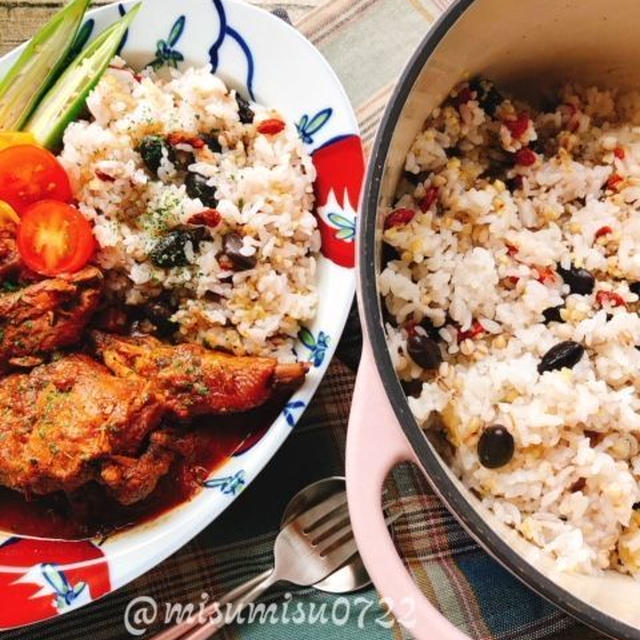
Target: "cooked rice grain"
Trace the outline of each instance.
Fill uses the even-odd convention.
[[[285,119],[274,110],[253,104],[254,123],[240,123],[235,95],[206,67],[188,69],[161,77],[149,69],[137,76],[118,58],[87,100],[92,120],[74,122],[66,129],[61,159],[72,180],[80,210],[92,221],[99,246],[96,262],[105,269],[110,294],[129,305],[139,305],[169,292],[178,306],[172,319],[179,324],[179,337],[239,353],[268,354],[291,360],[293,342],[302,324],[315,316],[317,301],[315,281],[320,240],[313,211],[314,167],[291,122],[277,135],[259,134],[256,124],[268,118]],[[193,155],[187,171],[202,175],[215,190],[221,221],[197,247],[190,242],[185,245],[186,265],[162,269],[148,258],[159,239],[173,230],[184,228],[193,215],[208,208],[199,198],[188,197],[185,185],[186,171],[173,163],[165,149],[156,177],[146,167],[137,150],[144,136],[181,133],[185,140],[174,145],[175,149]],[[236,231],[243,237],[242,254],[257,257],[256,267],[245,271],[234,271],[223,257],[223,236]],[[191,146],[190,138],[215,134],[222,152]]]
[[[640,576],[640,536],[634,504],[640,502],[640,324],[638,295],[640,286],[640,139],[638,95],[568,86],[561,91],[556,107],[545,113],[508,98],[498,105],[492,117],[484,110],[474,85],[464,84],[430,116],[408,153],[405,168],[410,180],[401,181],[394,209],[405,208],[414,213],[409,223],[390,225],[383,238],[401,256],[385,265],[378,281],[392,321],[387,326],[391,356],[401,379],[423,381],[422,394],[408,399],[415,416],[427,428],[444,423],[449,438],[456,447],[453,469],[498,517],[555,558],[561,569],[594,572],[610,568]],[[509,463],[497,470],[482,467],[476,447],[484,428],[496,424],[505,425],[515,440],[516,453]],[[444,361],[436,372],[423,371],[407,353],[407,339],[417,322],[437,333]],[[539,360],[553,346],[564,341],[576,341],[587,349],[575,367],[538,373]],[[573,267],[589,270],[595,281],[592,293],[571,292],[563,271]]]

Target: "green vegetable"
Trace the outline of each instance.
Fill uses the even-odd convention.
[[[107,68],[128,28],[141,7],[139,2],[121,19],[98,36],[68,67],[46,94],[23,128],[24,131],[31,132],[42,145],[52,149],[57,148],[67,125],[78,116],[84,107],[87,96],[96,85]]]
[[[19,130],[35,107],[39,99],[55,80],[75,39],[79,27],[90,0],[73,0],[70,4],[55,15],[33,38],[0,83],[0,130],[8,131]]]
[[[163,149],[167,148],[167,157],[168,155],[168,146],[162,136],[154,135],[148,135],[143,138],[138,149],[138,151],[141,155],[144,162],[150,172],[157,176],[157,173],[162,161],[163,155]]]
[[[185,246],[187,242],[191,242],[194,252],[199,251],[199,244],[202,239],[202,229],[186,230],[180,229],[169,233],[158,241],[150,252],[149,257],[153,264],[159,267],[165,268],[169,268],[188,265],[189,263],[185,250]]]

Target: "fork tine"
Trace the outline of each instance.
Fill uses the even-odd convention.
[[[334,547],[344,540],[353,537],[352,527],[350,521],[346,521],[344,525],[335,530],[334,532],[327,536],[322,540],[316,543],[319,547],[320,555],[325,556]]]
[[[294,524],[298,527],[302,527],[306,531],[310,530],[322,520],[331,514],[332,512],[346,504],[347,500],[346,496],[346,492],[342,491],[326,499],[297,518],[290,522],[288,526]]]
[[[334,511],[326,518],[319,522],[318,525],[313,528],[311,535],[312,543],[317,544],[330,535],[338,526],[342,526],[350,522],[348,509],[346,504]]]
[[[329,553],[324,559],[330,566],[338,568],[348,561],[353,556],[359,552],[355,539],[352,537]]]

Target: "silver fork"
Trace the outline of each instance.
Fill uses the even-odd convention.
[[[309,586],[325,578],[357,553],[357,547],[353,535],[348,514],[346,493],[341,492],[331,496],[294,519],[284,527],[276,538],[274,552],[275,559],[273,568],[239,586],[219,601],[205,608],[200,619],[185,621],[155,636],[152,640],[205,640],[234,619],[245,607],[259,598],[263,593],[277,582],[285,581],[301,586]],[[388,525],[397,518],[393,517],[388,518]]]

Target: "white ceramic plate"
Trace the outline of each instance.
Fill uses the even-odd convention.
[[[169,556],[214,520],[251,483],[289,435],[311,399],[328,366],[348,314],[354,294],[354,252],[355,218],[365,165],[355,115],[337,77],[317,50],[300,34],[277,17],[236,0],[147,0],[127,36],[121,55],[138,68],[155,60],[159,64],[202,65],[210,62],[223,79],[246,96],[276,108],[298,124],[299,132],[312,156],[319,174],[316,182],[317,212],[324,248],[318,269],[320,302],[317,317],[302,333],[296,349],[299,357],[313,364],[304,386],[295,393],[277,419],[257,442],[243,448],[214,471],[204,487],[193,499],[147,523],[119,533],[98,546],[96,541],[63,541],[18,537],[0,532],[0,589],[4,597],[0,614],[0,629],[12,628],[56,616],[83,605],[124,585]],[[87,39],[103,30],[133,5],[123,2],[89,12],[81,31]],[[0,74],[6,72],[19,53],[19,48],[0,60]]]

